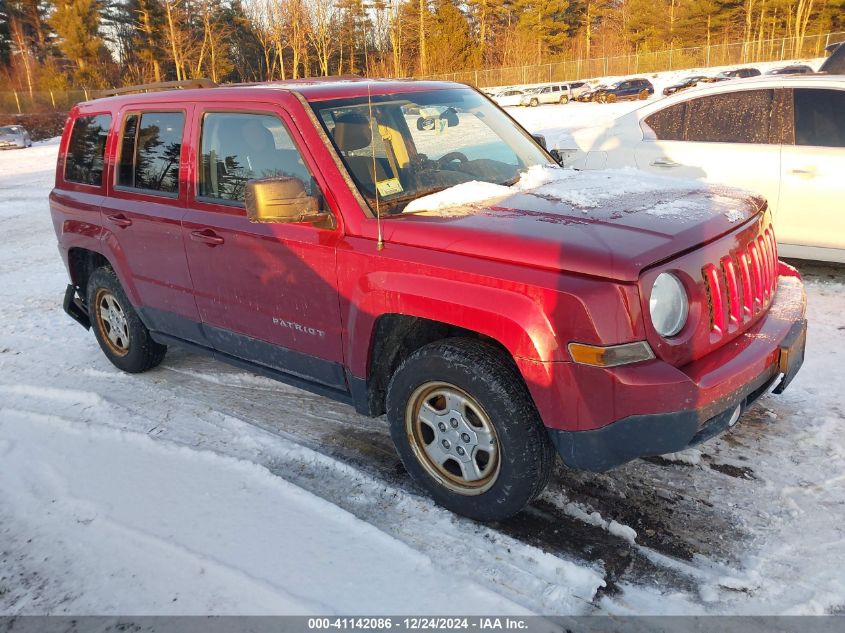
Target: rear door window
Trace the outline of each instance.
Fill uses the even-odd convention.
[[[185,115],[181,112],[146,112],[127,115],[123,130],[117,180],[118,186],[138,189],[174,197],[178,194],[180,157]]]
[[[746,90],[702,97],[687,102],[686,117],[686,140],[696,142],[745,143],[764,144],[769,143],[773,90]]]
[[[111,116],[106,114],[92,116],[80,117],[75,120],[69,142],[65,163],[64,179],[67,181],[96,186],[101,186],[104,167],[104,156],[106,141],[111,121]]]
[[[826,147],[845,147],[845,90],[823,89],[794,89],[795,139],[795,145]]]

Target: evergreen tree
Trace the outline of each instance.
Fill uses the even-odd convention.
[[[465,68],[472,58],[473,50],[473,43],[467,18],[452,0],[437,0],[434,11],[428,22],[427,38],[428,50],[428,67],[430,73],[448,72],[458,68]]]
[[[518,25],[523,32],[529,34],[534,41],[535,47],[535,58],[529,61],[533,63],[542,63],[547,56],[560,53],[573,30],[574,12],[571,13],[569,0],[515,0],[514,6],[519,15]]]
[[[79,78],[93,79],[98,76],[97,65],[103,41],[99,31],[100,23],[100,5],[98,0],[58,0],[53,14],[50,19],[50,25],[58,37],[58,45],[62,53],[77,66]]]

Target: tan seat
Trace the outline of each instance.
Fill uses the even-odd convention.
[[[372,143],[372,130],[369,118],[359,113],[349,112],[337,118],[332,133],[336,144],[343,156],[344,161],[356,182],[370,194],[374,195],[375,190],[373,174],[373,158],[371,154],[351,155],[350,152],[370,147]],[[376,160],[376,171],[378,180],[389,178],[381,161]]]

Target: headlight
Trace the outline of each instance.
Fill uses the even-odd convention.
[[[687,321],[689,308],[687,293],[682,283],[673,273],[662,273],[656,278],[651,291],[649,306],[652,323],[656,331],[663,337],[670,337],[676,335],[683,328]]]

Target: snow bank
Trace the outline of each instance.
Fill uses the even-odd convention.
[[[209,452],[170,446],[138,433],[115,430],[4,409],[0,426],[0,471],[3,524],[17,527],[9,539],[39,541],[39,557],[66,562],[64,582],[74,587],[76,594],[62,607],[69,613],[279,613],[283,614],[430,613],[434,603],[439,613],[527,613],[523,608],[463,578],[348,513],[253,464]]]

